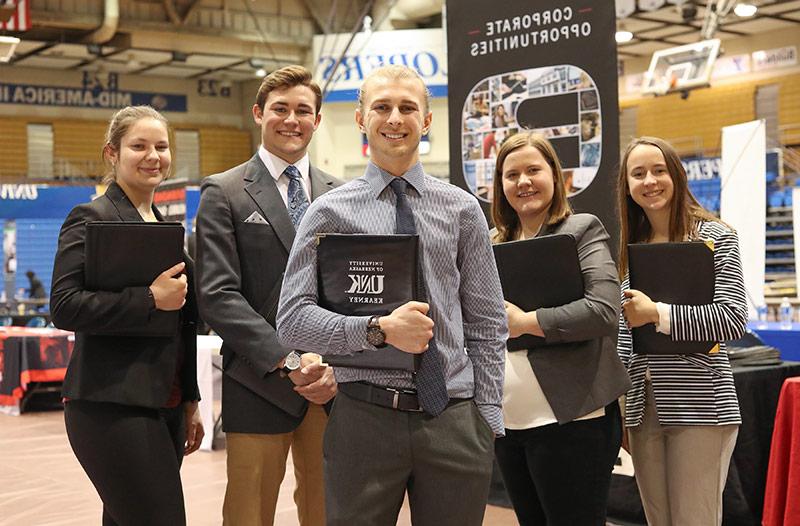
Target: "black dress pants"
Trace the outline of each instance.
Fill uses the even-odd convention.
[[[606,508],[612,470],[621,445],[621,426],[619,405],[614,402],[605,407],[605,417],[576,421],[561,425],[556,423],[526,430],[506,430],[506,436],[495,441],[495,453],[509,496],[521,526],[543,525],[552,526],[592,526],[605,524]]]
[[[185,425],[182,405],[172,409],[151,409],[110,403],[72,400],[65,403],[65,419],[67,434],[74,453],[96,489],[103,503],[103,526],[180,526],[186,524],[183,495],[179,470],[182,461],[185,436]]]

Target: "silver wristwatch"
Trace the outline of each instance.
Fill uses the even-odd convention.
[[[300,368],[301,362],[301,355],[297,351],[293,351],[284,359],[284,366],[282,367],[282,371],[287,374],[288,374]]]

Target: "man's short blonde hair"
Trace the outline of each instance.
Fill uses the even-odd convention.
[[[424,114],[427,114],[430,108],[430,102],[431,94],[422,78],[417,71],[409,67],[402,65],[386,65],[373,70],[365,79],[358,91],[358,103],[359,107],[363,112],[364,106],[364,101],[366,97],[366,88],[369,82],[374,78],[384,78],[390,80],[403,80],[405,79],[418,80],[423,89],[425,97],[425,102]]]

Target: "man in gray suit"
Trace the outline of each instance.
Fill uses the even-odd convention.
[[[253,110],[254,121],[261,127],[262,142],[257,154],[248,161],[225,172],[207,177],[203,183],[197,223],[197,287],[202,318],[223,338],[223,420],[227,438],[227,466],[228,482],[222,515],[226,525],[271,525],[290,446],[298,485],[294,495],[301,526],[317,526],[325,523],[322,465],[322,435],[328,418],[323,407],[337,392],[331,369],[322,365],[314,353],[299,354],[281,345],[275,336],[275,316],[285,267],[296,229],[310,201],[341,183],[308,163],[307,147],[320,122],[321,90],[302,66],[287,66],[268,75],[261,83]]]

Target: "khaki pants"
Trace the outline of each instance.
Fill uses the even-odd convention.
[[[323,407],[315,404],[309,404],[308,411],[300,425],[291,433],[269,435],[263,434],[228,433],[226,437],[228,482],[223,507],[223,525],[228,526],[269,526],[273,524],[280,485],[284,477],[288,452],[291,446],[296,482],[294,497],[301,526],[323,526],[325,522],[324,489],[322,463],[322,441],[327,418]]]
[[[629,429],[630,447],[637,481],[648,524],[652,526],[707,526],[720,525],[722,520],[722,495],[738,431],[738,425],[721,425],[663,426],[659,424],[651,385],[648,381],[646,405],[643,420],[639,426]]]

